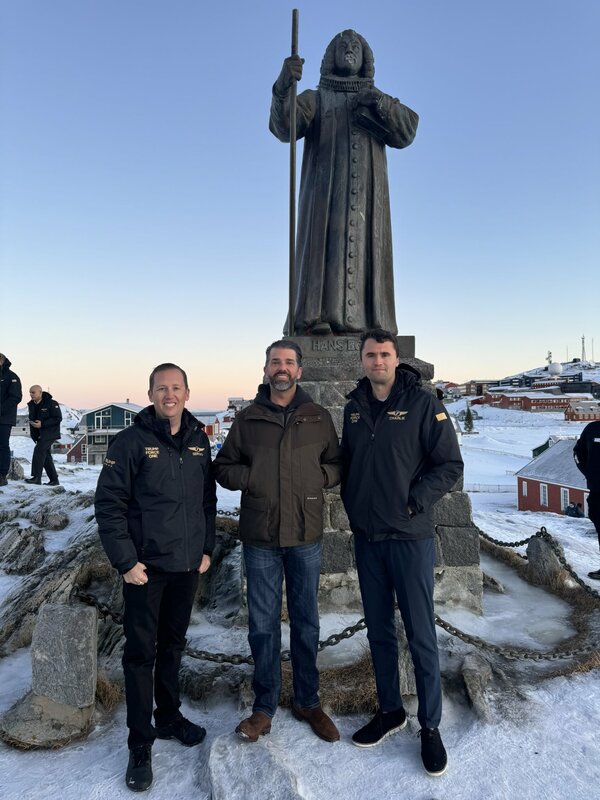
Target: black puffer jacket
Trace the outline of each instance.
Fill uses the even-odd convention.
[[[30,426],[30,435],[33,440],[53,441],[60,439],[61,434],[60,429],[60,424],[62,419],[62,415],[59,404],[53,400],[52,395],[47,392],[42,392],[42,397],[40,402],[36,403],[32,400],[28,401],[29,419],[35,421],[41,421],[41,428],[33,427]]]
[[[239,533],[242,542],[284,547],[294,546],[318,540],[322,535],[323,488],[335,486],[340,481],[341,463],[338,437],[330,416],[325,408],[314,403],[308,394],[298,386],[286,413],[270,402],[268,385],[262,385],[253,403],[236,416],[225,442],[215,459],[215,469],[218,482],[229,490],[242,490]]]
[[[198,569],[204,553],[210,554],[215,544],[216,488],[213,474],[209,442],[202,425],[185,408],[182,419],[180,443],[170,435],[169,422],[156,417],[153,405],[138,413],[134,425],[117,434],[110,446],[96,488],[95,509],[101,541],[111,563],[122,574],[130,570],[138,561],[161,571],[180,572]]]
[[[600,492],[600,421],[594,421],[585,426],[574,448],[574,455],[576,463],[579,469],[585,477],[590,491]]]
[[[341,494],[348,514],[352,531],[372,541],[388,539],[422,539],[433,537],[432,507],[456,482],[463,472],[463,464],[455,431],[442,403],[432,394],[421,388],[419,372],[404,364],[396,370],[396,382],[376,421],[372,421],[370,383],[366,377],[361,380],[356,389],[348,395],[350,401],[345,408],[342,441],[344,465]]]
[[[19,377],[10,369],[11,363],[9,359],[5,356],[5,360],[2,366],[0,366],[0,424],[16,425],[17,412],[17,408],[22,399],[22,389]]]

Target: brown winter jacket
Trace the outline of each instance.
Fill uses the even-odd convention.
[[[341,476],[341,462],[338,438],[331,417],[325,408],[312,402],[308,394],[299,387],[285,415],[269,401],[269,390],[267,385],[260,387],[254,402],[236,416],[225,442],[214,462],[215,474],[218,482],[229,490],[242,490],[239,533],[242,542],[280,547],[289,547],[318,540],[322,535],[323,489],[337,485]]]

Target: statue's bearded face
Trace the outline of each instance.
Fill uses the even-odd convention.
[[[341,76],[350,76],[357,75],[361,70],[363,63],[363,50],[362,45],[357,37],[349,33],[343,33],[336,42],[335,51],[335,73]]]

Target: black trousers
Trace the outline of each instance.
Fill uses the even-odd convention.
[[[600,547],[600,490],[590,490],[587,500],[588,506],[588,516],[594,525],[597,533]]]
[[[363,604],[380,708],[384,712],[396,711],[403,705],[400,690],[397,639],[395,621],[396,601],[399,607],[413,663],[418,700],[418,719],[421,727],[435,728],[439,726],[442,710],[442,693],[433,603],[435,545],[433,539],[417,540],[390,540],[371,542],[356,534],[354,540],[357,570]]]
[[[0,475],[6,476],[10,470],[11,462],[11,454],[9,441],[12,425],[2,423],[0,426]]]
[[[41,479],[43,469],[45,469],[47,475],[50,481],[58,480],[57,472],[50,452],[54,439],[49,439],[39,438],[36,442],[32,458],[32,478]]]
[[[125,644],[123,658],[127,710],[128,748],[154,742],[155,733],[152,723],[153,697],[156,703],[154,717],[157,725],[166,725],[178,718],[180,705],[178,673],[186,640],[185,636],[190,618],[199,578],[197,571],[172,573],[147,570],[148,581],[143,587],[123,582]]]

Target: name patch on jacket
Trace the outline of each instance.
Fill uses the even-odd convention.
[[[408,413],[407,411],[392,410],[386,412],[389,420],[392,421],[404,421]]]
[[[103,465],[108,468],[112,468],[116,463],[117,462],[113,460],[108,458],[105,458]]]
[[[146,457],[149,458],[158,458],[159,456],[159,447],[155,446],[150,446],[152,447],[146,447],[144,448]]]
[[[447,415],[445,412],[441,412],[437,414],[436,415],[435,417],[437,421],[443,421],[447,419],[448,419]]]
[[[191,452],[193,456],[201,456],[205,449],[204,447],[192,446],[187,446],[189,447],[187,449]]]
[[[350,422],[353,424],[358,423],[359,419],[360,421],[360,416],[361,416],[359,412],[351,412],[350,415]]]

